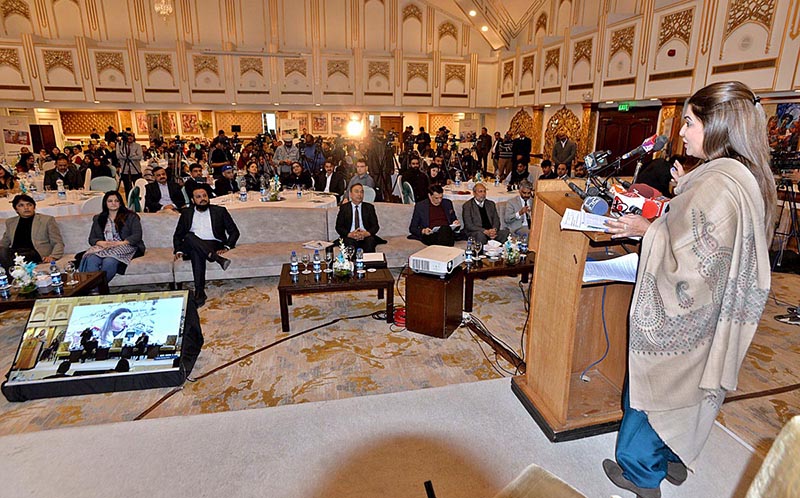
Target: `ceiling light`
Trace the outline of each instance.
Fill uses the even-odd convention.
[[[545,104],[544,107],[546,108],[550,108],[551,106],[551,104]]]
[[[652,101],[656,101],[660,99],[656,98],[651,98],[648,100]]]
[[[319,103],[315,103],[315,106],[319,107],[321,104]]]
[[[605,104],[614,104],[614,101],[605,101]]]
[[[477,13],[475,10],[471,10],[468,12],[469,16],[474,17],[478,14]]]
[[[172,14],[174,9],[171,0],[155,0],[154,5],[154,10],[161,16],[164,21]]]
[[[357,137],[362,135],[363,131],[363,122],[359,121],[350,121],[346,127],[348,135],[352,137]]]
[[[231,102],[232,107],[233,106],[235,106],[238,104],[235,102]]]
[[[484,25],[481,27],[481,31],[483,32],[487,32],[489,30],[488,26]]]
[[[276,102],[272,105],[277,106],[281,105],[280,104],[279,102]]]
[[[45,100],[47,99],[43,100],[43,102],[48,103],[51,101],[49,100]]]
[[[101,102],[99,100],[95,100],[94,102],[95,104],[99,104]]]

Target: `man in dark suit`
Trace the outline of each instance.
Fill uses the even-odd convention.
[[[487,171],[488,164],[487,163],[488,155],[492,147],[492,136],[488,134],[488,129],[484,126],[481,130],[481,134],[477,138],[475,148],[478,159],[478,164],[483,176]]]
[[[163,167],[159,166],[153,169],[153,173],[155,181],[146,185],[145,190],[145,212],[175,212],[185,207],[186,203],[180,186],[176,183],[168,180],[167,173]]]
[[[335,228],[341,239],[343,239],[346,246],[353,246],[361,249],[366,253],[375,252],[375,247],[380,240],[376,235],[379,229],[378,219],[373,204],[363,202],[364,194],[364,187],[357,183],[350,187],[349,194],[350,202],[341,205],[337,216]]]
[[[230,266],[230,260],[221,256],[235,246],[240,234],[238,229],[228,211],[222,206],[210,205],[209,198],[210,187],[201,184],[192,193],[192,205],[182,210],[173,238],[175,261],[181,258],[191,260],[195,289],[194,293],[195,301],[198,307],[202,306],[205,302],[207,297],[204,290],[205,282],[206,262],[217,262],[224,271]]]
[[[502,243],[508,238],[509,230],[500,228],[500,219],[494,202],[490,200],[486,199],[486,187],[481,183],[476,183],[473,188],[473,198],[466,202],[462,207],[462,217],[467,237],[471,237],[485,245],[490,240],[495,240]]]
[[[219,197],[234,193],[234,194],[239,192],[239,185],[236,180],[235,176],[235,172],[232,166],[228,165],[222,166],[222,177],[215,180],[214,192],[217,197]]]
[[[569,139],[565,131],[562,129],[557,131],[556,137],[556,141],[553,147],[553,151],[551,156],[552,160],[555,164],[559,164],[563,163],[571,166],[577,153],[577,144],[573,141]]]
[[[35,213],[36,200],[25,194],[18,194],[12,200],[12,205],[18,216],[5,219],[5,231],[0,241],[0,265],[9,272],[12,266],[15,253],[25,257],[25,261],[37,263],[56,261],[64,255],[64,245],[60,231],[54,217]]]
[[[409,163],[409,167],[403,174],[402,181],[409,183],[413,191],[416,203],[426,198],[429,184],[429,180],[428,175],[421,171],[420,166],[420,158],[417,156],[412,156]]]
[[[57,190],[57,180],[62,180],[65,190],[77,189],[83,187],[83,182],[79,180],[77,168],[69,163],[67,156],[63,154],[59,154],[56,159],[55,168],[45,172],[44,181],[44,186],[52,190]]]
[[[409,229],[410,233],[408,238],[420,240],[427,245],[434,245],[453,246],[457,237],[456,231],[460,230],[461,226],[454,209],[451,200],[443,198],[443,188],[439,185],[431,185],[428,190],[427,199],[416,202]]]
[[[324,164],[324,172],[317,176],[314,182],[315,190],[319,192],[327,192],[336,194],[338,201],[344,193],[346,182],[344,177],[341,173],[334,171],[333,163],[329,160],[326,160]]]
[[[527,137],[524,131],[520,130],[517,138],[513,141],[512,150],[514,164],[521,162],[528,166],[530,160],[530,154],[532,146],[531,139]]]
[[[183,187],[185,198],[191,200],[192,193],[198,186],[207,185],[206,180],[203,176],[203,166],[198,163],[192,163],[189,168],[190,177],[184,181],[184,187]],[[208,191],[213,198],[213,193],[209,187]]]

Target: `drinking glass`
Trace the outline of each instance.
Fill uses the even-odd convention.
[[[76,268],[72,260],[65,265],[65,271],[67,278],[66,285],[71,286],[77,284],[78,282],[75,277]]]
[[[308,270],[308,266],[310,262],[310,257],[308,253],[304,253],[301,257],[301,261],[304,266],[304,271],[303,269],[302,274],[310,274],[311,272],[312,271]]]
[[[482,249],[483,245],[479,240],[475,240],[473,246],[474,253],[476,258],[479,257]]]
[[[332,251],[328,252],[327,250],[325,254],[326,269],[324,271],[327,273],[332,273],[333,253]]]

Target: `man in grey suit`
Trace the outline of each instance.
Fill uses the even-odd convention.
[[[573,141],[569,139],[564,130],[558,130],[556,137],[556,141],[554,145],[551,158],[553,163],[557,165],[563,163],[570,167],[571,167],[577,153],[577,144]]]
[[[490,240],[496,240],[499,242],[505,242],[509,233],[508,229],[500,229],[500,219],[494,202],[486,199],[486,187],[481,183],[476,183],[473,189],[473,198],[466,202],[462,208],[462,217],[467,237],[471,237],[485,245]]]
[[[519,184],[519,195],[509,200],[506,204],[504,218],[505,224],[514,236],[527,239],[530,230],[532,207],[532,194],[533,186],[528,180],[522,180]]]
[[[64,252],[64,245],[58,225],[52,216],[41,214],[36,214],[35,209],[36,204],[33,198],[25,194],[19,194],[13,198],[12,205],[19,216],[11,218],[5,220],[5,231],[0,242],[0,265],[8,271],[12,265],[15,254],[23,255],[26,261],[38,263],[55,261],[62,257]]]

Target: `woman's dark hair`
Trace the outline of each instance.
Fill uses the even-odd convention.
[[[0,170],[2,170],[2,175],[0,178],[0,188],[9,189],[13,189],[15,186],[15,180],[13,175],[7,170],[2,166],[0,166]]]
[[[132,212],[125,205],[119,192],[113,190],[105,193],[102,202],[102,210],[98,218],[98,221],[101,227],[105,227],[108,220],[109,212],[107,204],[108,199],[113,196],[119,200],[120,206],[114,221],[115,228],[119,234],[126,221],[128,216],[132,214]]]
[[[16,166],[18,168],[24,169],[26,172],[28,168],[27,164],[28,160],[32,157],[34,157],[34,153],[25,153],[20,155],[20,158]]]
[[[36,203],[34,199],[30,196],[26,194],[17,194],[12,200],[12,206],[15,210],[20,201],[25,201],[31,203],[35,208],[36,204]]]
[[[123,307],[115,310],[108,316],[104,323],[99,335],[101,338],[111,330],[111,327],[115,319],[120,315],[124,313],[132,314],[131,310]]]

